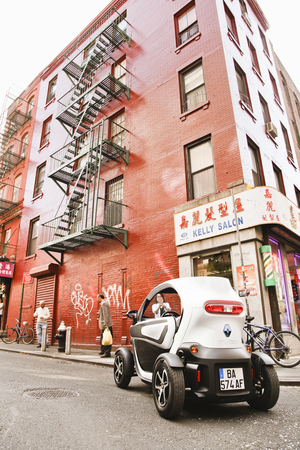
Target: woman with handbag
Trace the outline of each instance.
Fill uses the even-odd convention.
[[[113,333],[112,326],[113,324],[111,315],[110,306],[109,300],[105,300],[104,294],[97,294],[97,300],[100,305],[100,309],[98,314],[99,318],[98,320],[99,324],[99,328],[101,329],[100,344],[101,346],[100,357],[111,357],[112,339]],[[110,332],[110,337],[109,335]]]

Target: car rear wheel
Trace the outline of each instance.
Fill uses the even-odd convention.
[[[183,406],[185,398],[185,386],[183,370],[178,368],[171,368],[165,359],[159,359],[154,367],[153,378],[153,390],[154,402],[158,412],[161,416],[167,419],[175,418],[180,412]]]
[[[279,395],[279,382],[276,370],[273,366],[268,366],[262,365],[260,375],[255,384],[255,395],[247,402],[250,406],[256,409],[264,411],[264,410],[271,409],[277,402]]]
[[[121,352],[117,352],[115,356],[114,365],[114,378],[116,385],[120,388],[126,388],[129,384],[131,380],[131,376],[125,375],[124,371],[125,367],[125,360],[124,356]]]

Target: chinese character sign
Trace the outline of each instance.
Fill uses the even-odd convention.
[[[5,278],[13,278],[14,272],[15,263],[8,262],[4,261],[6,262],[0,262],[0,277]]]

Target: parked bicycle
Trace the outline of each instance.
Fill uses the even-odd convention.
[[[16,324],[14,328],[8,328],[2,333],[1,338],[3,342],[9,344],[14,342],[18,339],[22,339],[23,343],[25,344],[29,344],[33,341],[34,337],[34,331],[33,329],[28,327],[29,323],[30,322],[23,322],[23,329],[20,328],[19,320],[17,318],[16,320]]]
[[[300,337],[289,331],[282,331],[276,332],[269,326],[255,325],[251,323],[255,318],[247,316],[244,330],[248,336],[246,344],[252,347],[252,351],[260,350],[270,355],[275,363],[283,367],[294,367],[300,363]]]

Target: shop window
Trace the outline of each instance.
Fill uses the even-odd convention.
[[[261,160],[259,148],[249,139],[248,140],[248,147],[250,154],[251,165],[252,179],[253,187],[261,186],[265,185]]]
[[[214,162],[211,138],[207,138],[186,147],[187,174],[188,186],[188,199],[190,200],[206,196],[216,191],[216,180]]]
[[[275,101],[276,101],[280,104],[281,104],[278,90],[276,81],[272,74],[269,71],[269,74],[273,90],[274,96]]]
[[[207,100],[203,69],[202,61],[201,61],[191,67],[180,74],[181,85],[182,99],[182,112],[185,112],[195,108]]]
[[[111,180],[106,183],[105,206],[105,226],[113,226],[118,225],[122,223],[122,213],[123,191],[123,175]]]
[[[44,121],[42,131],[40,147],[42,147],[48,143],[50,139],[50,135],[51,127],[52,116],[51,116],[46,120]]]
[[[49,82],[46,103],[47,105],[55,96],[56,88],[57,84],[57,76]]]
[[[244,105],[252,111],[252,107],[248,86],[246,75],[239,65],[235,62],[235,68],[238,87],[239,92],[240,100],[242,103]]]
[[[36,218],[30,222],[29,233],[28,247],[27,252],[27,256],[30,256],[36,254],[37,248],[38,235],[39,223],[39,218]]]
[[[112,118],[110,124],[110,140],[114,143],[124,148],[125,148],[125,127],[124,129],[125,123],[125,113],[123,110],[123,112]]]
[[[27,148],[28,138],[28,133],[27,133],[22,137],[21,141],[21,145],[20,156],[23,157],[25,156],[26,148]]]
[[[28,103],[27,114],[29,116],[33,115],[32,114],[32,112],[34,104],[34,97],[31,97]]]
[[[250,53],[251,60],[252,62],[252,66],[255,72],[256,71],[261,77],[261,73],[259,64],[256,50],[254,46],[252,44],[248,38],[247,39],[248,45]]]
[[[266,38],[264,34],[260,28],[259,27],[259,31],[262,43],[263,49],[265,53],[268,57],[270,57],[268,48]]]
[[[228,250],[215,254],[211,254],[203,256],[199,256],[193,259],[193,264],[194,276],[206,276],[204,277],[215,276],[224,277],[228,279],[233,287],[232,265],[231,264],[230,250]]]
[[[177,47],[183,44],[186,42],[196,34],[197,34],[199,30],[196,13],[195,2],[190,3],[175,16],[175,25],[177,37]]]
[[[285,195],[285,191],[283,179],[282,172],[273,162],[273,169],[275,180],[275,186],[278,191]]]
[[[20,191],[22,175],[20,175],[16,177],[14,184],[13,192],[13,196],[12,201],[16,203],[17,201],[18,203],[20,195]]]
[[[238,44],[239,46],[239,41],[236,24],[235,19],[233,15],[225,3],[224,2],[224,6],[225,12],[227,25],[229,37],[233,38]]]
[[[11,229],[7,229],[6,231],[5,229],[4,242],[2,250],[1,255],[6,255],[8,252],[9,246],[9,242],[11,235]]]
[[[121,60],[113,66],[113,75],[114,77],[125,85],[126,85],[126,58],[124,58]]]
[[[293,155],[291,147],[289,138],[288,133],[286,129],[281,122],[281,127],[285,143],[285,145],[287,153],[288,158],[292,161],[294,161]]]
[[[44,181],[45,179],[46,163],[43,164],[37,168],[36,178],[34,192],[34,197],[36,197],[42,194],[43,190]]]

